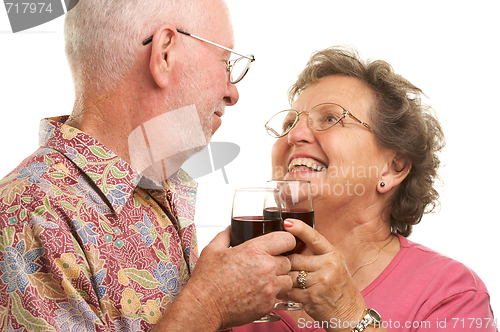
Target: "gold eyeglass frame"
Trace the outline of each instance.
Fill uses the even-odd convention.
[[[320,104],[313,106],[309,112],[305,111],[298,112],[297,110],[291,109],[281,111],[275,114],[266,122],[265,127],[268,134],[272,137],[276,138],[280,138],[286,136],[296,125],[299,121],[301,114],[306,113],[308,126],[311,130],[316,131],[323,131],[329,129],[334,126],[338,123],[348,115],[360,124],[367,128],[368,130],[372,131],[371,126],[368,124],[360,120],[350,112],[340,105],[336,103],[320,103]],[[317,129],[313,127],[312,121],[310,118],[310,112],[314,110],[317,107],[324,105],[334,105],[339,107],[343,110],[341,115],[338,120],[328,127],[323,129]],[[291,111],[295,112],[296,116],[294,123],[281,135],[277,134],[275,130],[268,126],[269,122],[278,114],[284,112],[291,112]]]

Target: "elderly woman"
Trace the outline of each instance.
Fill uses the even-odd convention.
[[[464,330],[497,331],[486,287],[474,272],[462,264],[407,239],[414,225],[418,224],[423,214],[432,210],[437,203],[438,193],[433,187],[440,161],[437,154],[445,144],[440,123],[420,101],[421,90],[394,72],[389,64],[383,61],[363,62],[355,52],[338,48],[330,48],[314,54],[290,91],[289,98],[294,109],[276,114],[266,125],[268,132],[277,139],[272,151],[274,178],[310,180],[314,199],[315,230],[297,220],[287,219],[284,228],[307,243],[306,253],[290,255],[294,288],[282,298],[302,303],[305,311],[278,311],[282,318],[279,322],[247,325],[233,330],[240,331],[406,331]]]

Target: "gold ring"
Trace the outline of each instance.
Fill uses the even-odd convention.
[[[297,277],[297,280],[299,288],[304,289],[306,289],[306,278],[308,274],[308,272],[306,271],[300,271],[300,272]]]

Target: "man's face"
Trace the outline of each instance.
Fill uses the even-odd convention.
[[[143,153],[148,149],[140,148],[136,148],[138,164],[144,164],[141,169],[148,171],[147,176],[159,182],[168,178],[190,157],[203,149],[209,142],[215,132],[221,125],[221,118],[227,105],[234,105],[238,100],[238,92],[234,84],[230,83],[227,68],[230,52],[205,42],[179,33],[178,45],[183,49],[178,49],[178,67],[172,77],[172,84],[163,96],[164,107],[160,110],[161,114],[147,121],[147,135],[154,156],[153,160]],[[224,4],[218,0],[204,2],[207,24],[199,24],[203,28],[198,31],[188,31],[198,36],[229,48],[233,47],[233,31]],[[143,128],[139,128],[137,143],[143,143],[142,134]],[[210,6],[210,2],[215,3]]]
[[[221,124],[221,118],[225,111],[226,103],[224,97],[224,92],[226,88],[227,75],[224,64],[211,64],[208,59],[200,59],[195,53],[189,61],[183,74],[183,79],[179,87],[178,107],[194,105],[198,113],[199,119],[204,132],[205,138],[208,142]]]
[[[229,73],[227,69],[227,62],[230,57],[230,52],[193,38],[182,41],[186,44],[186,55],[183,76],[179,91],[181,95],[179,99],[185,106],[195,104],[208,143],[209,140],[222,123],[221,118],[225,111],[225,107],[233,105],[238,101],[239,96],[235,85],[229,82]],[[233,32],[228,15],[221,14],[227,11],[219,1],[215,2],[208,10],[214,13],[210,17],[217,17],[217,21],[195,34],[201,37],[229,48],[233,48]]]

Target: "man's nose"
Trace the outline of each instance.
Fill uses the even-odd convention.
[[[231,106],[234,105],[238,102],[239,98],[239,93],[235,85],[235,84],[229,82],[229,79],[227,88],[226,95],[224,98],[224,100],[227,106]]]

